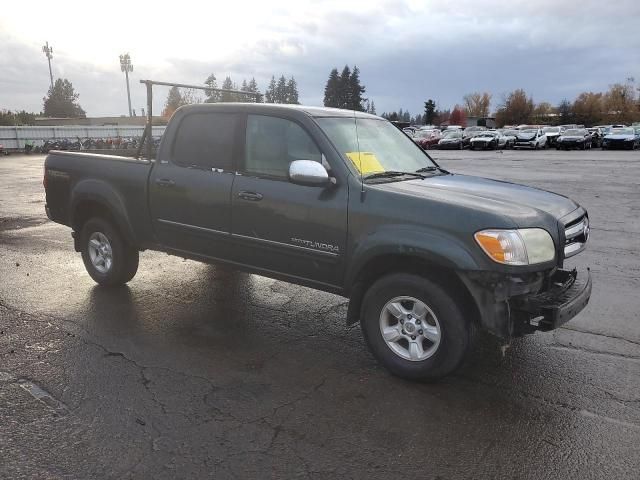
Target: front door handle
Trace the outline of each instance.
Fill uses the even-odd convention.
[[[254,192],[244,191],[240,191],[237,196],[242,199],[244,200],[251,201],[258,201],[262,200],[263,196],[262,194]]]
[[[168,179],[156,179],[155,181],[156,185],[157,185],[161,187],[174,187],[175,185],[175,181]]]

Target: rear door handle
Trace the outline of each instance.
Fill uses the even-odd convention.
[[[175,181],[168,179],[156,179],[155,181],[156,185],[160,186],[161,187],[171,187],[175,186]]]
[[[263,197],[263,195],[259,193],[246,191],[241,191],[236,195],[240,198],[249,201],[260,201]]]

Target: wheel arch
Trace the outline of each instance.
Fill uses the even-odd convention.
[[[463,309],[475,325],[480,325],[480,311],[471,293],[452,266],[418,256],[395,254],[391,253],[378,255],[368,260],[359,270],[356,276],[349,296],[350,300],[347,315],[347,325],[355,324],[360,320],[363,300],[365,293],[375,281],[385,275],[396,273],[407,273],[425,277],[444,288],[450,294],[460,301]]]
[[[91,218],[96,217],[102,218],[110,222],[124,238],[127,243],[133,246],[137,244],[133,230],[129,221],[124,203],[117,193],[101,182],[91,182],[91,184],[79,184],[73,196],[70,209],[71,213],[70,222],[71,227],[76,233],[80,232],[84,223]],[[74,235],[76,251],[79,251],[79,235]]]

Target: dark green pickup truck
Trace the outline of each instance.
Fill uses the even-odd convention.
[[[72,227],[76,250],[81,252],[86,269],[97,283],[111,287],[131,280],[138,269],[138,252],[149,248],[205,262],[229,264],[243,270],[334,293],[350,298],[347,323],[360,322],[364,336],[376,358],[394,374],[413,379],[434,379],[450,373],[461,363],[478,327],[506,340],[539,330],[552,330],[578,314],[588,302],[592,288],[589,273],[563,270],[564,259],[584,250],[589,234],[588,212],[567,197],[530,187],[447,172],[389,122],[375,116],[336,109],[256,104],[207,104],[182,107],[171,118],[154,161],[113,156],[51,151],[45,162],[46,211],[50,219]]]

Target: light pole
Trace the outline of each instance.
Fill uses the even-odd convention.
[[[53,92],[53,80],[51,62],[53,49],[49,46],[48,41],[47,41],[45,45],[42,48],[43,54],[44,52],[48,60],[48,63],[50,75],[51,89]]]
[[[119,56],[120,60],[121,71],[125,73],[126,78],[127,94],[128,100],[129,116],[132,117],[132,112],[130,94],[129,82],[128,73],[133,71],[133,66],[131,62],[131,59],[128,53]]]

